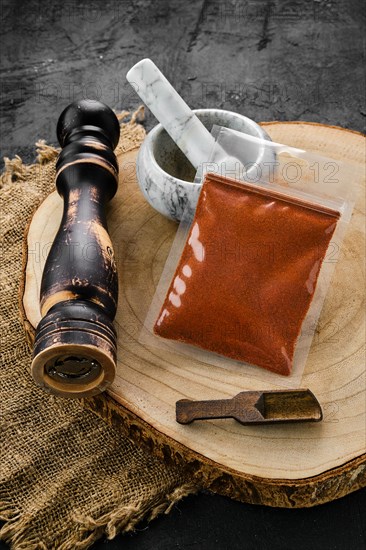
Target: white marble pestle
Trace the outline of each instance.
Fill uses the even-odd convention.
[[[247,163],[251,165],[273,158],[273,153],[268,154],[265,147],[260,140],[269,140],[268,135],[260,126],[250,119],[237,113],[216,109],[201,109],[193,112],[151,60],[143,59],[133,66],[126,75],[127,80],[160,123],[149,132],[140,149],[136,163],[137,178],[141,189],[149,203],[164,216],[179,221],[188,214],[193,213],[201,187],[202,178],[207,170],[239,179],[250,174],[252,168],[244,169]],[[239,146],[240,150],[229,154],[217,143],[207,128],[211,129],[213,125],[224,126],[256,138],[257,142],[253,145],[246,143],[245,147]],[[196,178],[192,183],[191,172],[188,180],[176,174],[180,172],[174,168],[176,157],[172,145],[163,136],[167,133],[197,171]],[[184,167],[184,161],[179,168]]]
[[[203,163],[207,161],[215,144],[215,139],[205,127],[153,62],[149,59],[143,59],[136,64],[128,71],[126,78],[166,131],[196,169]]]

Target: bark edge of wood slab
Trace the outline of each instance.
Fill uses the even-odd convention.
[[[182,468],[191,479],[197,483],[197,487],[207,489],[215,493],[243,502],[281,508],[307,508],[320,505],[338,499],[366,486],[366,454],[361,455],[338,466],[313,476],[300,479],[272,478],[244,473],[221,464],[189,448],[184,444],[163,433],[131,411],[106,393],[83,399],[84,407],[104,420],[108,425],[114,428],[147,451],[152,453],[168,465]]]
[[[36,330],[31,370],[34,381],[46,391],[65,397],[81,397],[102,392],[113,382],[116,368],[117,338],[113,323],[117,308],[118,288],[117,270],[112,245],[107,228],[105,205],[115,195],[118,185],[118,163],[113,151],[118,143],[120,132],[119,122],[112,110],[102,103],[90,99],[71,104],[61,113],[57,126],[57,137],[62,148],[56,164],[56,189],[65,202],[60,226],[49,252],[43,272],[40,293],[40,302],[42,318]]]

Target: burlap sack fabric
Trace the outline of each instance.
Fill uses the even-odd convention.
[[[37,164],[25,166],[19,157],[12,160],[5,159],[5,172],[1,177],[0,205],[1,213],[2,276],[0,289],[1,335],[0,405],[1,409],[0,444],[0,517],[5,523],[0,532],[0,537],[11,544],[13,549],[53,549],[62,550],[86,548],[103,535],[113,538],[119,530],[131,530],[143,517],[151,519],[163,511],[167,513],[177,500],[195,489],[183,471],[166,465],[148,454],[106,425],[90,412],[84,410],[79,402],[48,395],[34,385],[30,375],[30,351],[23,324],[19,316],[18,294],[22,276],[22,251],[24,232],[36,207],[54,188],[55,162],[57,150],[39,141]],[[139,147],[146,133],[136,119],[137,111],[128,123],[123,124],[117,154]],[[119,119],[124,119],[129,113],[123,112]]]

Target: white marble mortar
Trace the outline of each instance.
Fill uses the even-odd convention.
[[[165,216],[176,221],[180,221],[187,206],[193,209],[195,205],[201,184],[193,183],[196,171],[184,155],[164,129],[162,125],[158,124],[149,132],[140,149],[137,160],[137,178],[141,189],[145,197],[152,207]],[[210,132],[213,125],[223,126],[260,138],[269,140],[270,138],[262,128],[252,120],[238,113],[217,109],[199,109],[193,111]],[[250,157],[244,161],[260,164],[268,153],[268,149],[260,145],[255,156],[250,149]]]

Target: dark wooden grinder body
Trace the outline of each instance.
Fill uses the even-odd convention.
[[[64,202],[62,221],[47,258],[42,278],[40,298],[42,319],[37,327],[32,364],[32,375],[36,382],[50,392],[69,397],[81,397],[101,392],[112,382],[115,373],[116,353],[116,334],[113,324],[117,306],[118,290],[118,279],[112,244],[108,233],[105,206],[116,192],[118,184],[118,165],[114,150],[119,140],[120,130],[118,121],[112,110],[100,102],[84,100],[67,107],[60,116],[57,127],[57,136],[62,149],[56,165],[56,188]]]

